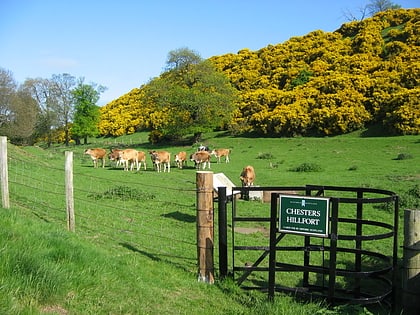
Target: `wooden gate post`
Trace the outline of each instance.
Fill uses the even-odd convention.
[[[7,150],[7,137],[1,135],[0,140],[0,175],[1,185],[2,203],[2,207],[8,209],[9,209],[10,205],[9,200],[8,176],[8,171]]]
[[[213,224],[214,220],[213,201],[213,172],[205,171],[197,171],[196,176],[196,181],[197,213],[196,217],[197,223],[197,253],[199,270],[198,281],[213,284],[214,282],[214,259],[213,255],[214,249],[214,228]]]
[[[69,151],[65,151],[65,179],[66,201],[67,224],[67,226],[69,231],[75,232],[75,221],[74,208],[73,185],[73,152]]]
[[[402,298],[403,302],[403,313],[409,315],[415,315],[419,314],[420,306],[420,298],[419,300],[420,292],[420,210],[405,210],[404,215],[404,232],[403,271],[402,282],[403,294]]]

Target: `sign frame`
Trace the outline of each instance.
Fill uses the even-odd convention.
[[[295,195],[289,195],[279,194],[279,224],[278,228],[279,232],[312,236],[327,238],[329,234],[329,222],[330,202],[330,198],[324,197],[315,197]]]

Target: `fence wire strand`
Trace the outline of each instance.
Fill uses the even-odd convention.
[[[104,185],[100,184],[109,182],[109,177],[89,174],[76,170],[73,174],[75,183],[74,194],[76,225],[76,232],[95,242],[115,242],[119,247],[128,249],[135,252],[146,252],[170,259],[180,259],[195,262],[196,256],[194,203],[176,201],[169,203],[164,200],[159,200],[159,194],[155,199],[143,201],[121,200],[117,198],[101,200],[94,197],[104,193]],[[66,213],[64,167],[56,167],[47,160],[40,162],[35,159],[26,160],[14,157],[9,159],[9,180],[11,204],[33,216],[46,222],[66,226]],[[127,175],[123,182],[125,186],[137,188],[142,191],[164,192],[173,191],[189,196],[193,200],[195,196],[195,190],[192,182],[185,183],[185,187],[176,187],[163,180],[161,185],[140,183]],[[113,220],[100,220],[101,216],[110,216]],[[170,233],[175,230],[183,233]],[[191,232],[185,227],[191,226]]]

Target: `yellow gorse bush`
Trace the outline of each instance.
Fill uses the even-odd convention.
[[[235,133],[254,131],[262,134],[280,136],[309,135],[333,135],[351,132],[372,123],[379,124],[394,134],[418,134],[420,130],[420,111],[419,107],[420,85],[420,9],[401,9],[382,12],[362,21],[345,23],[335,32],[314,31],[304,36],[291,38],[284,43],[268,46],[256,51],[242,49],[236,54],[229,54],[208,58],[218,70],[226,75],[231,83],[238,91],[239,98],[231,116],[231,120],[225,127]],[[101,109],[100,133],[104,135],[119,135],[146,129],[163,129],[175,120],[187,125],[190,117],[188,112],[180,112],[174,117],[149,99],[150,104],[145,104],[141,96],[147,84],[111,102]]]

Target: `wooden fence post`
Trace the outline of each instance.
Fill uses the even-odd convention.
[[[214,249],[214,228],[213,224],[214,220],[213,201],[213,172],[205,171],[197,171],[196,176],[197,216],[196,214],[197,226],[197,253],[199,270],[198,281],[214,284],[214,259],[213,255]]]
[[[1,135],[0,140],[0,175],[1,185],[2,203],[2,207],[8,209],[9,209],[10,205],[9,200],[8,176],[8,171],[7,150],[7,137]]]
[[[75,230],[75,220],[74,209],[73,186],[73,151],[65,151],[65,186],[66,194],[67,226],[68,230],[74,232]]]
[[[418,315],[420,308],[420,298],[419,300],[420,292],[420,210],[405,210],[404,215],[404,234],[403,269],[402,284],[403,294],[402,298],[403,302],[403,313],[409,315]]]

